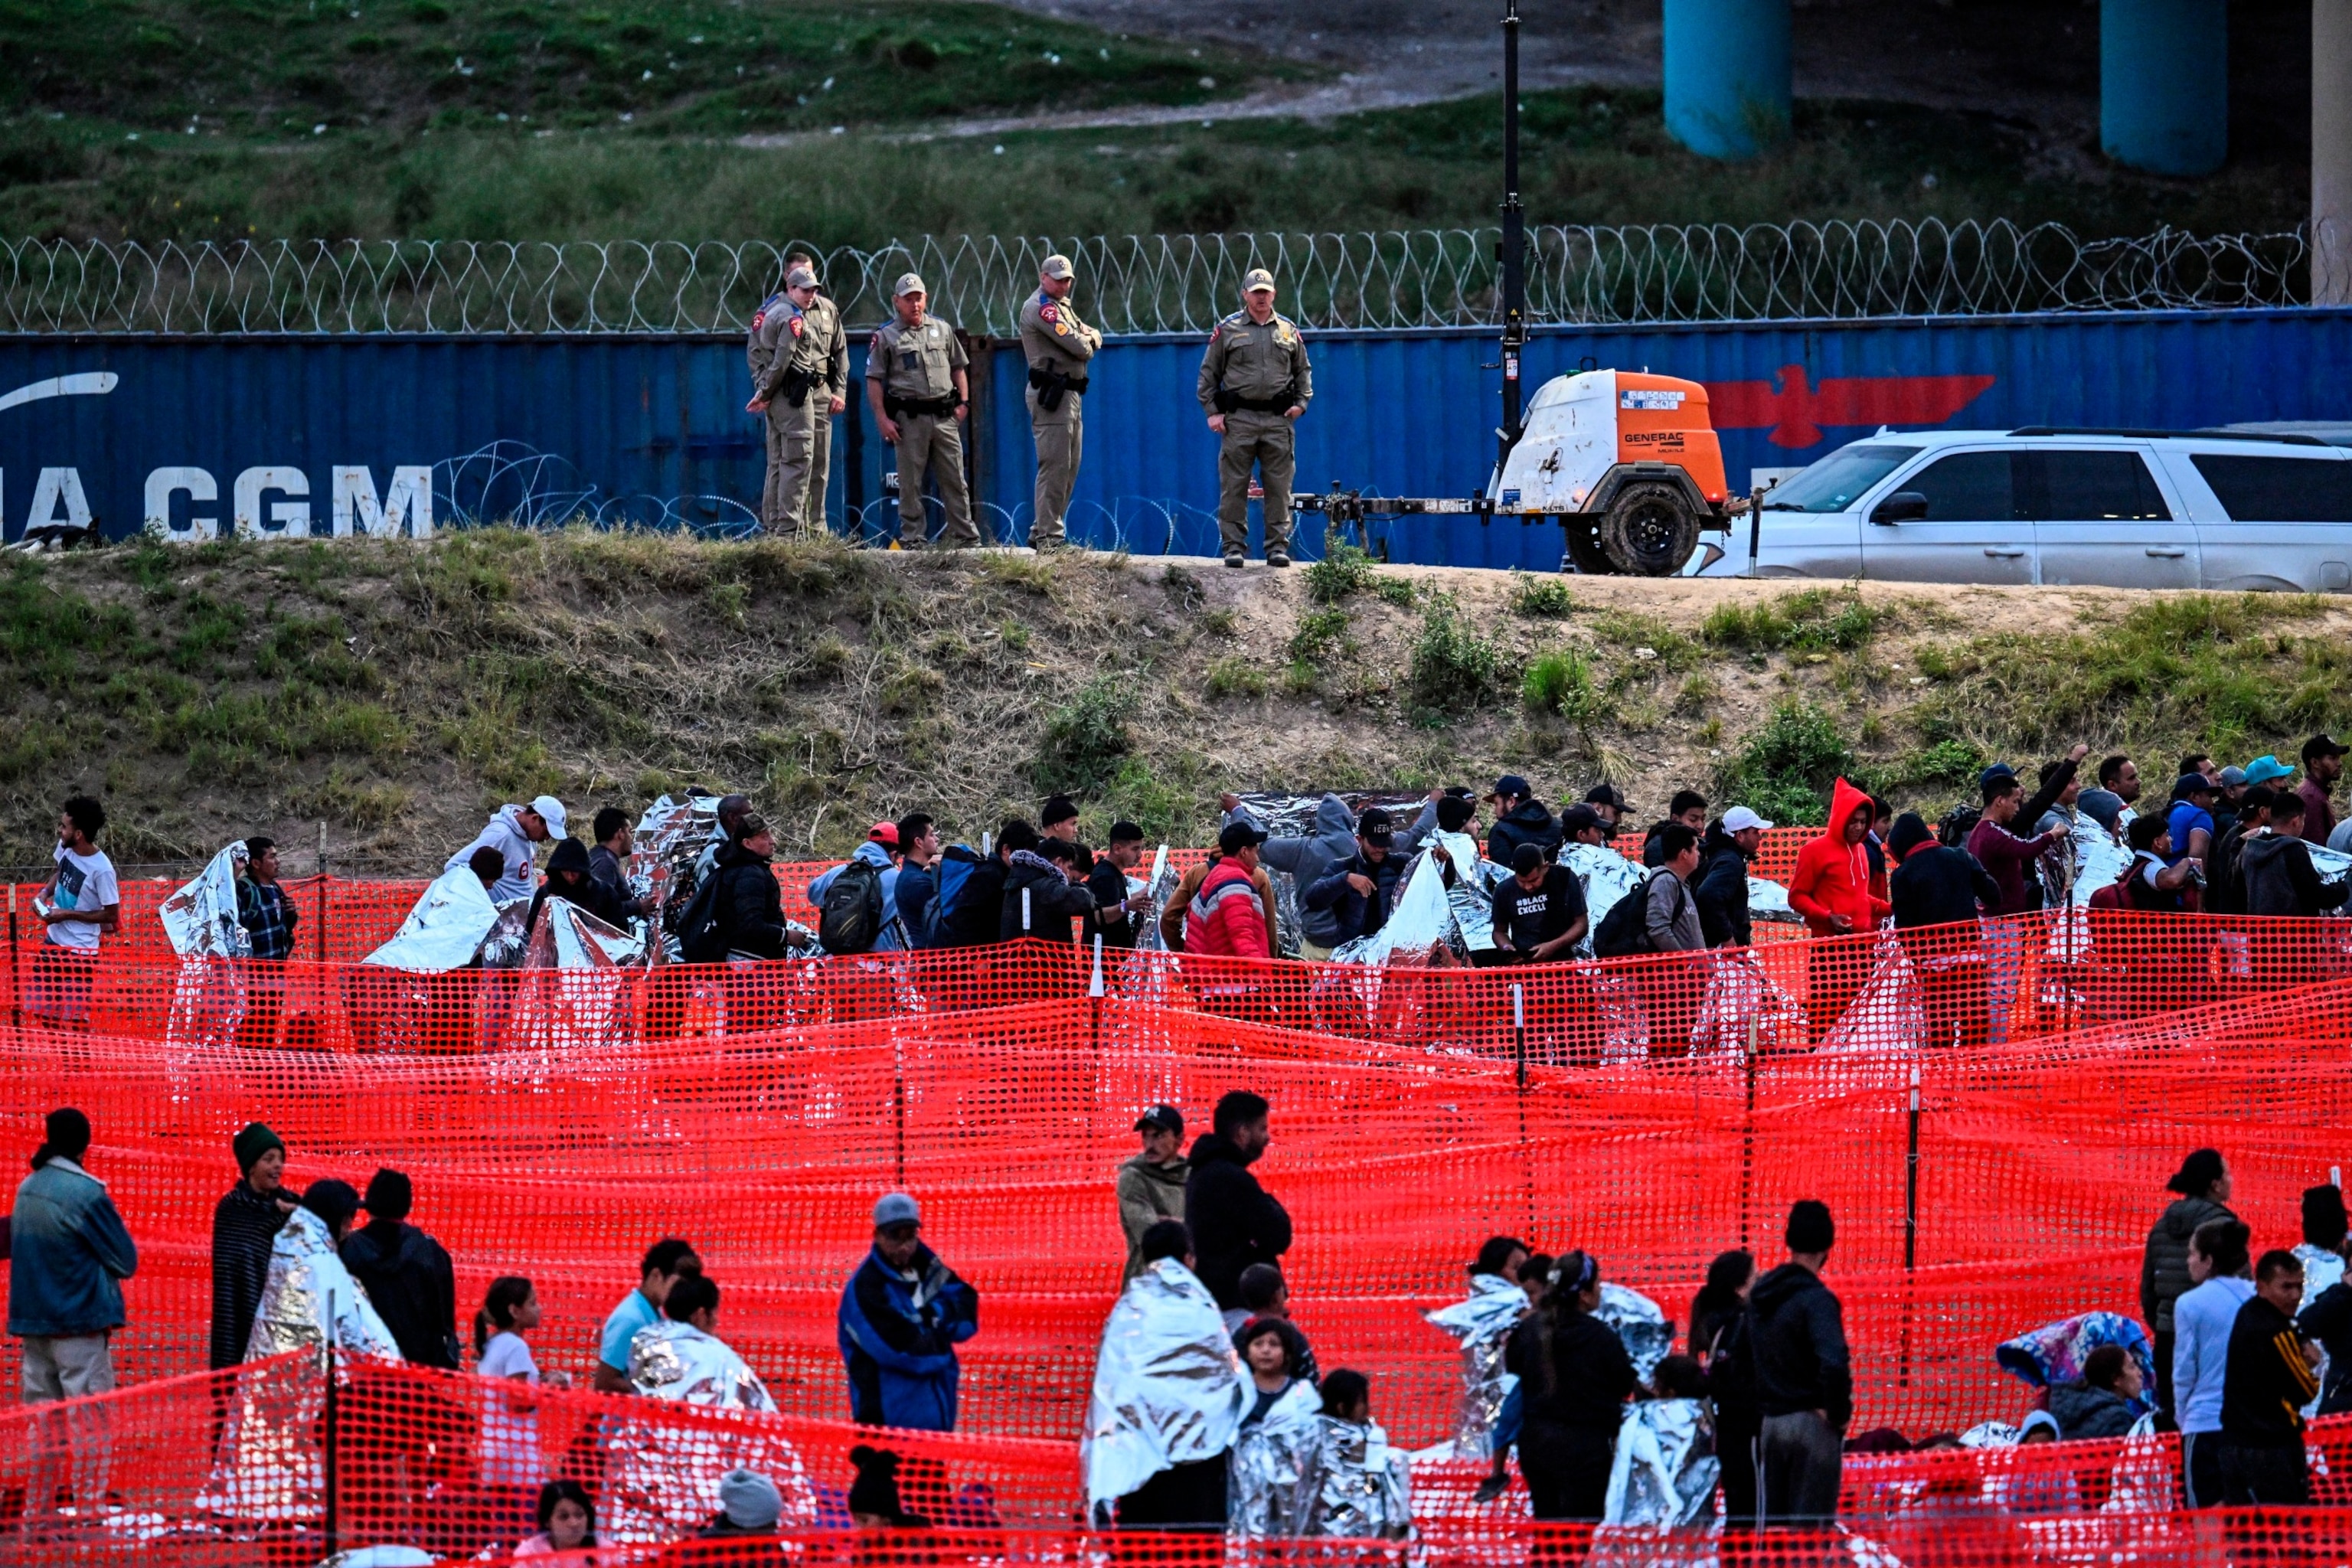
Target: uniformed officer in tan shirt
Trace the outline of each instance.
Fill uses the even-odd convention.
[[[1066,542],[1065,520],[1081,455],[1083,396],[1088,386],[1088,363],[1102,343],[1101,332],[1082,321],[1073,308],[1074,269],[1069,258],[1057,253],[1048,256],[1041,266],[1039,289],[1025,301],[1019,314],[1020,337],[1028,364],[1028,401],[1037,462],[1030,543],[1040,552],[1058,548]]]
[[[871,341],[866,373],[868,402],[884,439],[897,448],[902,548],[922,548],[929,531],[922,497],[927,472],[937,484],[947,519],[941,542],[959,547],[980,543],[966,485],[959,420],[969,411],[968,357],[950,322],[927,314],[927,289],[919,274],[902,274],[893,289],[896,320],[877,330]]]
[[[1198,374],[1197,394],[1211,429],[1221,437],[1219,521],[1225,565],[1238,568],[1245,563],[1248,489],[1254,468],[1261,479],[1264,497],[1265,559],[1271,566],[1289,566],[1290,502],[1295,470],[1294,422],[1302,416],[1312,395],[1310,365],[1299,329],[1274,310],[1275,283],[1269,270],[1252,268],[1244,278],[1244,309],[1223,319],[1213,331]]]
[[[747,410],[767,416],[768,474],[761,504],[762,529],[770,533],[810,534],[824,530],[825,489],[828,480],[831,416],[845,407],[847,366],[845,337],[835,303],[820,292],[814,269],[801,263],[788,268],[785,289],[767,300],[754,318],[746,348],[754,387]]]

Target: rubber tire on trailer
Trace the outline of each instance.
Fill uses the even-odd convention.
[[[1564,520],[1568,562],[1580,574],[1592,575],[1613,574],[1617,569],[1607,553],[1601,549],[1595,524],[1571,516]]]
[[[1632,575],[1663,576],[1681,571],[1696,546],[1700,522],[1675,485],[1658,481],[1642,481],[1622,487],[1598,526],[1601,547],[1615,570]]]

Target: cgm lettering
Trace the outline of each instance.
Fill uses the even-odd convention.
[[[219,484],[210,470],[194,467],[161,467],[149,473],[144,487],[144,529],[152,536],[170,542],[198,543],[220,538],[226,530],[243,539],[268,539],[430,537],[433,531],[432,469],[425,466],[394,467],[388,492],[380,496],[369,468],[340,465],[331,470],[328,526],[317,527],[308,475],[297,467],[264,465],[243,469],[233,480],[229,514],[221,515]],[[73,479],[72,497],[79,501],[79,479]]]

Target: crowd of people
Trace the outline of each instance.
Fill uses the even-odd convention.
[[[1319,1363],[1284,1271],[1294,1220],[1254,1173],[1274,1139],[1269,1101],[1242,1089],[1224,1094],[1190,1148],[1180,1107],[1152,1104],[1134,1122],[1139,1152],[1115,1173],[1125,1280],[1098,1357],[1083,1460],[1098,1521],[1128,1528],[1232,1529],[1253,1534],[1406,1533],[1412,1489],[1375,1419],[1370,1374]],[[1953,1446],[1952,1433],[1911,1442],[1886,1429],[1852,1436],[1855,1376],[1838,1297],[1826,1278],[1837,1232],[1828,1206],[1805,1199],[1788,1213],[1785,1263],[1763,1272],[1744,1250],[1717,1256],[1692,1305],[1684,1349],[1636,1367],[1638,1345],[1606,1310],[1602,1263],[1588,1249],[1540,1256],[1517,1237],[1489,1237],[1472,1264],[1471,1317],[1486,1337],[1486,1372],[1468,1356],[1459,1457],[1490,1460],[1489,1498],[1518,1469],[1537,1520],[1603,1520],[1623,1431],[1664,1401],[1701,1435],[1727,1524],[1768,1528],[1834,1519],[1845,1454]],[[2352,1226],[2335,1184],[2304,1193],[2302,1244],[2255,1253],[2221,1154],[2202,1148],[2184,1159],[2146,1247],[2139,1294],[2147,1334],[2099,1342],[2024,1422],[2027,1444],[2178,1428],[2187,1506],[2305,1502],[2306,1415],[2352,1410]],[[238,1174],[213,1215],[210,1365],[222,1373],[325,1342],[388,1362],[464,1373],[519,1389],[481,1401],[476,1436],[481,1487],[521,1552],[558,1551],[593,1529],[596,1500],[575,1474],[551,1475],[529,1389],[570,1387],[531,1352],[542,1310],[529,1278],[497,1277],[462,1335],[450,1254],[410,1219],[419,1195],[403,1172],[379,1168],[362,1190],[334,1176],[288,1188],[284,1141],[257,1122],[231,1141]],[[113,1388],[110,1346],[140,1257],[103,1180],[82,1165],[94,1133],[79,1110],[54,1110],[13,1208],[8,1331],[23,1341],[24,1399],[37,1405]],[[981,1332],[980,1295],[928,1243],[919,1199],[895,1191],[873,1205],[870,1250],[848,1268],[835,1315],[847,1417],[871,1427],[942,1433],[958,1429],[959,1348]],[[777,1408],[757,1372],[719,1336],[721,1290],[690,1242],[658,1239],[603,1325],[588,1384],[599,1393],[755,1413]],[[700,1479],[719,1507],[704,1527],[719,1536],[780,1529],[776,1479],[751,1469]],[[867,1499],[880,1498],[896,1455],[874,1446],[860,1467]],[[864,1521],[903,1525],[924,1517],[893,1501]]]
[[[2227,768],[2204,752],[2184,757],[2163,809],[2142,810],[2139,770],[2127,755],[2105,757],[2084,786],[2084,744],[2035,770],[2033,789],[2009,763],[1991,763],[1978,777],[1978,800],[1930,823],[1841,779],[1832,785],[1828,825],[1801,850],[1786,889],[1790,908],[1816,936],[1893,927],[1923,957],[1975,946],[1969,929],[2069,900],[2083,835],[2101,836],[2126,866],[2091,908],[2306,918],[2346,905],[2352,880],[2322,879],[2310,847],[2352,854],[2352,820],[2339,820],[2332,801],[2347,747],[2322,733],[2304,743],[2301,772],[2269,754]],[[1288,876],[1297,900],[1296,954],[1317,962],[1388,925],[1415,853],[1427,846],[1453,880],[1447,837],[1468,835],[1497,871],[1488,900],[1494,943],[1467,956],[1486,966],[1746,946],[1754,939],[1748,876],[1771,822],[1743,803],[1717,813],[1698,791],[1680,790],[1642,835],[1640,898],[1612,922],[1592,920],[1584,882],[1559,863],[1570,845],[1609,846],[1633,830],[1626,795],[1606,782],[1556,815],[1523,776],[1503,774],[1483,796],[1465,786],[1433,789],[1414,815],[1322,796],[1307,833],[1276,837],[1234,794],[1222,795],[1217,844],[1161,903],[1153,937],[1168,951],[1265,960],[1285,954],[1275,874]],[[816,946],[835,956],[976,946],[1023,939],[1135,947],[1156,900],[1135,887],[1146,835],[1134,821],[1114,821],[1099,848],[1084,841],[1078,802],[1055,794],[1036,816],[1009,817],[977,847],[947,841],[937,818],[923,811],[874,824],[851,858],[810,883]],[[527,931],[558,896],[616,929],[656,911],[629,877],[635,836],[628,813],[608,804],[593,813],[590,845],[571,837],[565,805],[543,795],[501,807],[444,868],[475,875],[495,903],[530,899]],[[716,828],[688,887],[668,889],[664,919],[688,961],[781,958],[795,950],[777,878],[775,833],[747,795],[719,798]],[[60,809],[52,875],[34,902],[43,930],[25,1011],[57,1024],[86,1021],[95,961],[121,918],[119,877],[99,842],[106,814],[98,799],[76,795]],[[282,884],[276,846],[259,836],[245,840],[235,916],[258,961],[290,955],[300,913]],[[1861,983],[1861,970],[1825,960],[1811,1016],[1818,1036]],[[1948,963],[1928,967],[1980,990],[1985,973]],[[1929,995],[1931,1014],[1966,1012],[1962,997]],[[534,870],[540,847],[550,846],[544,880]]]

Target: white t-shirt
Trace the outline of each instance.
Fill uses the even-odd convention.
[[[513,1409],[503,1388],[486,1391],[482,1419],[481,1474],[484,1483],[536,1487],[547,1478],[540,1451],[536,1409],[519,1412]],[[527,1343],[520,1334],[506,1331],[490,1337],[478,1363],[478,1376],[503,1384],[519,1378],[535,1387],[541,1377]]]
[[[58,846],[55,852],[57,874],[50,903],[58,909],[94,910],[121,902],[116,871],[110,858],[100,850],[85,857]],[[47,925],[47,940],[71,950],[95,952],[100,946],[101,931],[99,924],[83,921],[63,921]]]

